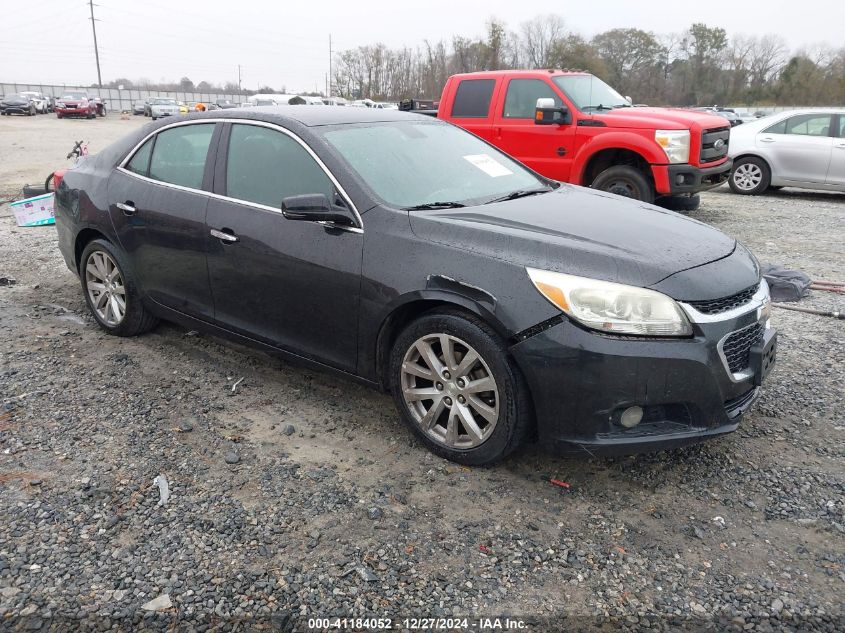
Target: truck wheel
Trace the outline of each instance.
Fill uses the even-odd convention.
[[[735,161],[729,180],[729,186],[734,193],[745,195],[757,195],[763,193],[769,186],[771,177],[771,173],[769,168],[765,161],[756,157],[745,157]]]
[[[594,180],[590,186],[595,189],[605,191],[649,203],[654,201],[654,192],[652,186],[641,172],[632,166],[618,165],[609,168],[601,172]]]
[[[689,212],[697,210],[700,205],[700,196],[696,194],[689,196],[667,196],[659,198],[656,202],[657,205],[670,210],[682,212]]]

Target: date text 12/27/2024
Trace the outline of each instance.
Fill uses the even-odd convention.
[[[469,631],[522,630],[527,630],[527,622],[519,618],[503,617],[451,618],[403,618],[399,619],[389,618],[308,618],[308,629],[314,631],[341,630],[366,631],[401,629],[403,630],[440,631],[456,631],[465,630]]]

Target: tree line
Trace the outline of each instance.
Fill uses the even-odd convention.
[[[522,24],[517,31],[509,30],[506,24],[492,17],[486,24],[484,33],[478,37],[457,36],[434,43],[427,41],[420,47],[391,49],[380,43],[343,51],[335,55],[332,77],[333,94],[355,99],[396,100],[409,97],[438,99],[448,76],[455,73],[518,68],[569,68],[590,71],[639,104],[685,106],[726,104],[739,105],[823,106],[845,104],[845,49],[818,45],[790,51],[782,36],[769,34],[756,36],[728,35],[725,29],[695,22],[683,33],[660,34],[633,28],[612,29],[588,39],[568,28],[560,16],[552,14],[536,17]]]

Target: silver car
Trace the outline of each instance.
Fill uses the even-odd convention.
[[[736,193],[750,195],[760,194],[769,189],[792,187],[837,191],[845,191],[845,110],[809,109],[778,113],[731,129],[729,154],[734,160],[729,186]]]
[[[151,115],[153,120],[166,116],[178,115],[180,111],[178,103],[175,99],[167,98],[152,98],[150,101],[150,107]]]

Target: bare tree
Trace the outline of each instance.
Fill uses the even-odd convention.
[[[565,35],[564,23],[561,17],[553,14],[538,16],[522,24],[521,31],[522,35],[521,42],[527,65],[533,68],[547,68],[551,66],[551,56],[555,46]]]

